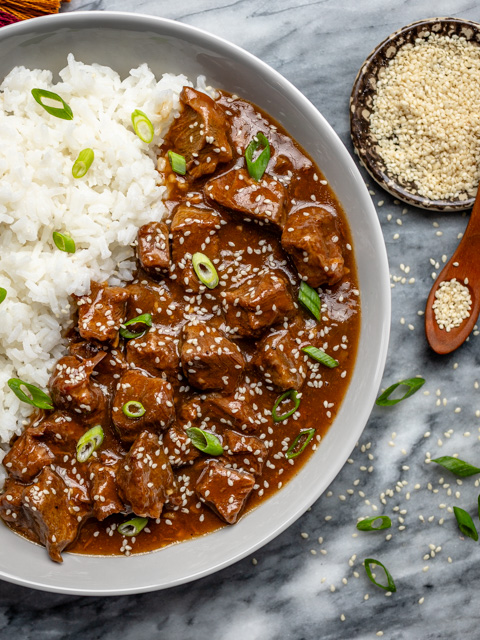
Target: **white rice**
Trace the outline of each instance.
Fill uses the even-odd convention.
[[[52,72],[18,67],[11,71],[0,87],[0,286],[7,290],[7,297],[0,307],[0,442],[7,443],[14,433],[19,433],[32,408],[18,400],[6,383],[12,376],[45,388],[54,363],[66,350],[60,334],[71,322],[70,294],[88,293],[91,279],[112,282],[131,279],[134,266],[132,246],[139,226],[151,220],[160,220],[167,212],[161,198],[166,190],[156,169],[155,150],[178,109],[180,91],[184,85],[193,86],[185,76],[165,74],[158,82],[146,64],[132,70],[124,81],[110,68],[78,62],[69,54],[67,66],[60,73],[61,82],[52,85]],[[31,89],[36,87],[53,91],[61,96],[73,110],[74,118],[70,122],[51,116],[32,98]],[[144,110],[154,125],[155,137],[149,148],[133,131],[130,114],[136,109]],[[88,146],[94,150],[95,160],[85,177],[77,180],[72,177],[72,166],[80,151]],[[76,254],[68,254],[58,250],[53,243],[52,232],[56,230],[70,233],[76,243]],[[198,78],[199,89],[205,90],[204,79]]]

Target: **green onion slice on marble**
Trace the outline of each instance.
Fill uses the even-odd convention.
[[[192,262],[195,273],[201,282],[210,289],[215,288],[219,282],[218,274],[213,264],[207,256],[202,253],[198,252],[192,255]]]
[[[168,152],[168,158],[172,171],[180,175],[186,175],[186,160],[184,156],[176,153],[170,150]]]
[[[192,427],[185,430],[192,443],[199,450],[207,454],[217,456],[223,454],[223,447],[218,437],[212,433],[196,427]]]
[[[94,158],[94,153],[91,148],[87,148],[82,150],[79,154],[72,167],[72,174],[75,179],[83,178],[88,171],[93,162]]]
[[[101,425],[96,425],[87,431],[78,441],[76,447],[76,457],[78,462],[82,463],[88,460],[94,451],[100,447],[104,439],[104,432]]]
[[[152,123],[148,117],[143,111],[137,109],[132,112],[131,117],[133,128],[136,134],[143,142],[148,143],[152,142],[154,135],[154,128]]]
[[[7,383],[10,388],[21,401],[41,409],[49,410],[53,410],[52,400],[46,393],[36,386],[16,378],[10,378]],[[27,395],[22,389],[22,387],[26,388],[30,395]]]
[[[129,537],[136,536],[144,529],[148,522],[148,518],[139,517],[135,517],[121,524],[117,528],[117,530],[121,535]]]
[[[379,406],[392,406],[406,399],[416,393],[425,383],[425,379],[418,377],[420,378],[412,378],[403,380],[390,386],[377,398],[376,403]],[[408,389],[402,397],[391,400],[389,396],[400,386],[406,386]]]
[[[44,89],[35,88],[31,90],[32,95],[37,103],[39,104],[51,115],[61,119],[69,120],[73,120],[73,113],[70,107],[58,94]],[[53,106],[50,104],[44,102],[44,100],[48,100],[62,106]]]
[[[391,519],[387,516],[383,516],[374,516],[370,518],[367,518],[357,523],[356,528],[361,531],[377,531],[387,529],[392,526]],[[380,524],[377,526],[374,525],[380,520]]]
[[[370,579],[372,583],[381,588],[387,591],[396,592],[396,587],[393,579],[391,575],[385,566],[379,561],[375,559],[371,558],[367,558],[364,562],[365,570],[369,579]],[[384,585],[376,581],[372,574],[372,570],[370,565],[374,565],[379,566],[384,570],[387,580],[387,585]]]
[[[449,456],[442,456],[431,461],[442,466],[449,471],[461,477],[468,477],[480,473],[480,468],[474,466],[460,459]]]
[[[122,410],[125,416],[129,418],[138,418],[142,416],[147,412],[144,406],[141,402],[135,400],[131,400],[122,405]]]
[[[291,389],[278,397],[273,407],[272,411],[272,415],[274,422],[279,422],[285,420],[291,416],[298,408],[301,402],[301,398],[296,390]],[[294,403],[293,407],[283,414],[278,414],[277,410],[281,404],[289,399]]]
[[[285,454],[286,459],[291,459],[295,458],[301,454],[305,449],[314,436],[315,432],[314,427],[309,429],[300,431],[291,445]]]
[[[306,353],[315,360],[326,366],[330,368],[334,368],[339,365],[338,361],[333,358],[320,349],[317,348],[311,345],[308,346],[301,349],[301,350]]]
[[[5,288],[1,287],[0,288],[0,303],[2,303],[5,299],[7,295],[7,291]]]
[[[321,316],[321,303],[320,298],[317,291],[311,287],[303,281],[302,282],[299,289],[298,296],[298,300],[305,308],[309,310],[312,315],[320,322]]]
[[[270,159],[271,154],[269,141],[262,132],[258,132],[251,141],[247,147],[245,153],[245,159],[249,175],[256,181],[260,181],[264,174]],[[254,155],[259,148],[263,149],[254,160]]]
[[[64,252],[72,254],[76,252],[76,247],[75,243],[73,239],[70,235],[59,232],[55,230],[52,235],[54,243],[58,249]]]
[[[465,535],[471,538],[477,542],[479,537],[474,523],[469,513],[461,508],[457,507],[453,507],[454,512],[460,531]]]
[[[140,337],[144,335],[152,325],[152,319],[151,314],[147,313],[138,316],[124,323],[121,327],[119,332],[122,337],[126,339],[132,339]],[[139,332],[130,332],[126,327],[130,325],[135,325],[137,324],[141,324],[145,325],[145,329]]]

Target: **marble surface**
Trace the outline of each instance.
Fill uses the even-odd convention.
[[[434,214],[396,204],[388,194],[370,184],[385,238],[392,277],[393,320],[389,355],[384,378],[385,386],[397,380],[419,374],[427,379],[424,388],[410,400],[390,409],[375,408],[356,450],[329,489],[296,524],[254,555],[208,578],[166,591],[128,597],[93,599],[37,592],[0,582],[0,637],[42,640],[71,639],[134,640],[167,639],[172,640],[317,640],[368,639],[382,636],[394,640],[426,640],[480,636],[474,591],[480,568],[479,544],[460,536],[451,509],[455,504],[475,513],[479,490],[471,477],[460,484],[426,459],[456,453],[476,464],[480,459],[480,389],[474,388],[480,356],[476,336],[451,356],[435,356],[427,347],[423,331],[422,310],[437,267],[430,263],[451,255],[468,220],[463,214]],[[370,50],[392,31],[412,21],[436,15],[452,15],[480,21],[480,6],[470,0],[376,0],[223,0],[199,0],[174,4],[163,0],[72,0],[63,10],[131,10],[176,19],[216,33],[256,54],[287,77],[319,108],[349,148],[348,97],[357,71]],[[367,557],[376,557],[388,567],[396,582],[398,592],[389,595],[368,581],[361,563]],[[389,531],[356,534],[356,519],[380,513],[390,515],[394,526]]]

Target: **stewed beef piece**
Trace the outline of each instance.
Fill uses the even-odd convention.
[[[290,288],[284,275],[278,271],[267,271],[249,278],[236,289],[231,289],[225,293],[224,302],[226,321],[233,333],[243,336],[259,337],[265,329],[289,318],[295,312],[295,305],[290,292]]]
[[[103,342],[110,342],[115,343],[118,339],[119,328],[125,317],[126,303],[128,296],[127,290],[121,287],[112,287],[92,281],[90,294],[77,298],[79,318],[78,327],[80,335],[87,340],[94,339]]]
[[[117,480],[120,496],[130,507],[137,516],[155,518],[159,518],[163,509],[164,504],[172,498],[176,492],[176,488],[174,476],[171,466],[157,435],[144,431],[136,439],[129,452],[120,464]]]
[[[266,384],[271,384],[279,390],[284,391],[291,389],[300,390],[306,375],[303,366],[302,361],[299,357],[302,353],[290,329],[280,329],[273,332],[264,337],[258,344],[258,350],[254,362],[264,376]]]
[[[217,422],[224,425],[232,426],[243,431],[250,432],[255,430],[259,424],[250,402],[242,399],[237,399],[236,395],[225,396],[218,393],[208,393],[210,394],[195,397],[180,408],[179,415],[180,419],[193,425],[201,424],[205,421]]]
[[[255,484],[255,477],[250,473],[230,468],[215,460],[209,460],[196,483],[196,492],[200,499],[228,524],[234,524],[238,519]]]
[[[318,206],[311,206],[299,210],[289,216],[283,232],[281,241],[284,249],[290,254],[301,277],[312,287],[317,287],[325,283],[332,285],[339,281],[345,273],[340,230],[337,218],[325,208]]]
[[[113,514],[124,511],[124,505],[119,496],[116,478],[119,465],[119,460],[106,455],[101,455],[99,459],[93,459],[88,464],[88,471],[90,483],[90,498],[93,504],[93,514],[96,519],[101,521]]]
[[[168,273],[170,265],[169,236],[169,231],[167,225],[162,222],[150,222],[139,228],[137,236],[138,245],[137,250],[138,258],[143,269],[148,273],[154,276],[163,273]]]
[[[66,356],[60,359],[55,366],[54,370],[49,382],[49,386],[52,399],[56,407],[82,415],[92,415],[103,410],[105,403],[105,398],[101,389],[92,378],[93,371],[97,365],[105,356],[105,352],[100,352],[91,359],[82,360],[74,356]]]
[[[130,370],[125,372],[119,381],[113,402],[112,415],[112,421],[121,439],[125,442],[133,442],[142,431],[149,431],[159,433],[168,429],[175,417],[173,390],[171,384],[162,378],[151,376],[145,372],[137,370]],[[129,408],[124,406],[131,401],[140,402],[144,410],[142,415],[130,417],[125,412],[136,413],[137,409],[134,405]]]
[[[208,95],[190,87],[184,87],[180,95],[180,99],[183,107],[180,117],[173,121],[168,134],[168,142],[172,144],[175,151],[184,156],[186,160],[188,176],[195,179],[215,171],[218,164],[230,161],[232,157],[232,150],[226,134],[228,128],[227,117],[222,107],[214,102]]]
[[[191,464],[200,456],[200,451],[194,446],[185,430],[181,426],[174,425],[163,435],[163,448],[173,468],[176,468]]]
[[[255,436],[243,434],[229,429],[225,429],[222,434],[222,444],[224,448],[224,453],[222,456],[222,461],[235,468],[244,470],[256,475],[261,475],[263,470],[263,466],[266,461],[268,452],[266,445],[261,439]]]
[[[181,349],[181,360],[184,373],[192,386],[204,390],[220,390],[230,393],[234,390],[244,369],[245,363],[243,356],[238,346],[226,338],[219,330],[205,324],[189,324],[184,327],[183,334],[183,341]]]
[[[178,295],[173,295],[170,289],[171,285],[168,281],[163,281],[159,283],[154,283],[151,281],[134,282],[126,287],[129,297],[127,304],[127,308],[126,319],[132,319],[148,312],[152,317],[153,323],[168,326],[175,325],[182,320],[183,316],[182,308],[178,301]]]
[[[287,204],[287,193],[282,184],[266,173],[259,182],[255,180],[243,169],[234,169],[210,180],[205,187],[205,193],[207,197],[219,204],[243,216],[272,226],[282,232],[285,223]]]
[[[177,376],[180,370],[180,359],[178,351],[178,339],[167,334],[159,333],[154,329],[150,329],[145,335],[128,341],[126,352],[127,362],[136,367],[148,371],[151,375],[161,377],[164,372],[166,377],[172,378]]]

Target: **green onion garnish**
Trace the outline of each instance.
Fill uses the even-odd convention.
[[[299,302],[310,311],[315,318],[320,321],[321,317],[321,303],[320,298],[316,290],[311,287],[303,281],[302,282],[299,289],[298,298]]]
[[[202,283],[210,289],[215,288],[219,282],[218,274],[213,264],[207,256],[202,253],[197,252],[192,257],[193,268],[197,276]]]
[[[262,178],[270,159],[270,147],[268,139],[260,131],[254,137],[247,147],[245,153],[245,158],[249,175],[255,180],[258,181]],[[263,149],[254,161],[253,156],[259,147],[263,147]]]
[[[216,456],[223,454],[223,447],[218,437],[212,433],[195,427],[192,427],[185,430],[192,443],[196,448],[207,454]]]
[[[38,408],[43,409],[51,410],[54,408],[50,397],[40,389],[34,385],[15,378],[10,378],[7,383],[10,388],[20,400]],[[25,387],[30,393],[29,397],[20,387]]]
[[[323,351],[311,345],[308,346],[301,349],[301,350],[322,364],[330,368],[334,368],[338,366],[339,362],[327,354]]]
[[[299,406],[301,401],[296,390],[292,389],[280,395],[277,399],[272,410],[272,417],[275,422],[279,422],[284,420],[291,416],[297,410]],[[290,398],[294,403],[294,407],[290,410],[284,414],[278,415],[277,409],[281,403]]]
[[[358,522],[356,526],[358,530],[365,531],[376,531],[390,528],[392,526],[391,519],[387,516],[373,516],[375,517],[367,518],[359,522]],[[374,526],[374,523],[378,521],[379,519],[381,522],[379,526]]]
[[[117,531],[124,536],[130,537],[138,535],[144,528],[148,522],[148,518],[136,517],[121,524],[117,527]]]
[[[124,323],[119,332],[121,336],[127,339],[131,339],[139,337],[144,335],[148,329],[148,328],[152,327],[152,319],[151,314],[147,313],[146,314],[142,314]],[[136,333],[128,331],[125,327],[134,324],[143,324],[147,327],[144,330]]]
[[[145,414],[146,410],[142,403],[138,401],[132,400],[123,405],[122,410],[125,415],[130,418],[137,418],[142,416]]]
[[[470,515],[468,512],[458,507],[453,507],[454,512],[460,531],[465,535],[477,541],[479,537],[476,528]]]
[[[294,441],[287,451],[285,457],[288,459],[296,458],[298,456],[304,451],[306,447],[313,437],[315,433],[315,428],[310,429],[301,431],[296,437]]]
[[[461,477],[466,477],[474,475],[480,473],[480,468],[474,466],[462,460],[449,456],[444,456],[431,460],[434,462],[442,466],[453,473]]]
[[[480,520],[480,494],[478,497],[478,516]]]
[[[88,460],[94,451],[100,447],[104,439],[104,432],[101,425],[96,425],[87,431],[78,441],[76,447],[76,455],[77,461],[82,463]]]
[[[425,379],[421,378],[410,378],[399,382],[388,387],[376,400],[376,404],[380,406],[392,406],[415,394],[425,383]],[[400,398],[391,400],[389,397],[400,385],[404,385],[408,387],[407,392]]]
[[[85,175],[92,164],[94,159],[94,151],[90,148],[86,148],[81,151],[72,167],[72,173],[73,177],[77,179],[82,177]]]
[[[154,129],[152,123],[146,114],[137,108],[136,110],[132,112],[131,117],[133,128],[138,137],[144,142],[148,144],[153,140],[154,133]]]
[[[395,584],[391,575],[385,566],[380,562],[372,558],[367,558],[364,562],[366,572],[368,576],[372,583],[381,588],[387,590],[391,592],[396,592],[396,588]],[[376,581],[373,576],[371,571],[370,564],[377,565],[383,568],[388,582],[387,586],[381,584]]]
[[[64,252],[71,253],[75,253],[76,247],[74,240],[70,236],[54,230],[53,235],[53,240],[55,244],[58,249]]]
[[[5,288],[1,287],[0,288],[0,303],[2,303],[5,299],[7,295],[7,291]]]
[[[186,175],[186,161],[185,157],[170,150],[168,152],[168,157],[172,170],[176,173],[180,175]]]
[[[39,104],[51,115],[62,119],[69,120],[73,119],[73,114],[72,110],[66,102],[56,93],[41,89],[36,88],[31,90],[32,95],[38,104]],[[42,102],[42,97],[63,104],[62,108],[50,106]]]

